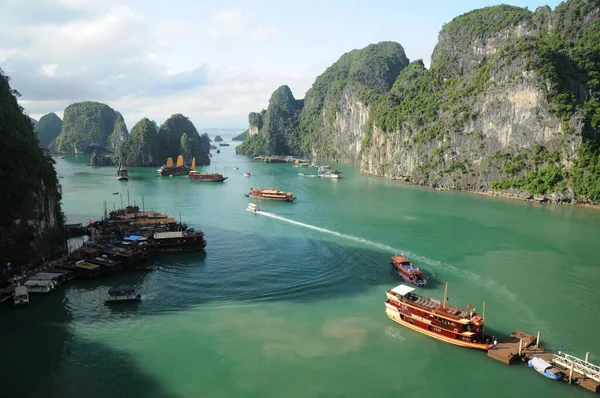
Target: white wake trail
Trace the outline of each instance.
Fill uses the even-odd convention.
[[[341,238],[351,240],[363,244],[378,248],[390,252],[397,253],[401,251],[388,245],[375,242],[362,238],[354,236],[341,233],[327,229],[304,223],[285,218],[272,213],[261,211],[255,213],[299,226],[317,231],[324,233],[330,234]]]

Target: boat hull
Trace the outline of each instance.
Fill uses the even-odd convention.
[[[228,177],[210,178],[194,178],[190,177],[191,182],[192,181],[199,182],[221,182],[225,181]]]
[[[273,197],[259,196],[251,194],[250,196],[257,199],[266,200],[278,201],[287,202],[292,202],[297,199],[295,198],[297,197]]]
[[[420,284],[419,285],[418,281],[412,280],[404,274],[396,269],[392,264],[392,268],[396,274],[402,278],[404,282],[411,284],[418,287],[426,287],[426,281],[424,281]]]
[[[429,330],[424,329],[421,325],[425,326],[426,324],[412,318],[414,324],[406,320],[407,318],[392,306],[386,305],[386,314],[389,318],[397,323],[415,331],[443,342],[463,347],[477,349],[486,351],[490,349],[490,345],[479,343],[475,343],[463,341],[453,338],[438,334]]]

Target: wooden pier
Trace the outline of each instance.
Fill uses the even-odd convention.
[[[556,354],[546,351],[540,345],[540,332],[538,332],[536,337],[520,331],[514,331],[506,341],[499,342],[495,347],[488,350],[488,357],[508,365],[518,360],[525,362],[537,355],[557,368],[561,370],[564,375],[564,380],[572,384],[576,384],[588,390],[596,393],[600,392],[600,367],[589,362],[589,356],[587,353],[585,360],[560,352]]]

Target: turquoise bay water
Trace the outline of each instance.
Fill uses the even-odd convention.
[[[596,249],[599,236],[600,211],[564,206],[546,206],[454,192],[440,192],[360,175],[354,165],[338,165],[346,178],[336,181],[297,177],[298,170],[286,164],[266,164],[235,155],[233,147],[224,147],[207,170],[223,172],[230,178],[222,184],[194,183],[184,177],[158,178],[154,169],[131,168],[129,182],[116,181],[113,168],[89,168],[84,158],[57,159],[57,169],[63,189],[63,208],[71,223],[100,217],[105,200],[109,208],[130,202],[152,209],[169,214],[206,233],[206,252],[157,257],[152,273],[130,273],[92,281],[75,281],[52,297],[33,296],[29,309],[0,308],[0,336],[3,341],[2,396],[101,397],[111,396],[160,397],[302,397],[475,396],[588,396],[586,390],[547,380],[522,364],[508,367],[488,359],[484,353],[446,345],[395,324],[384,315],[385,291],[400,283],[388,266],[390,256],[402,250],[430,276],[430,287],[420,293],[442,299],[445,281],[449,281],[449,302],[462,307],[472,302],[479,312],[486,300],[488,331],[502,336],[518,329],[532,334],[541,329],[543,346],[561,345],[569,353],[582,356],[589,350],[592,362],[600,363],[600,345],[597,341],[600,273]],[[298,198],[296,204],[260,202],[261,209],[274,217],[245,212],[249,199],[242,196],[251,187],[271,187],[293,191]],[[106,307],[102,301],[109,287],[136,283],[144,295],[141,304]]]

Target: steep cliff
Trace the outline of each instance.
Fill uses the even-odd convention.
[[[158,166],[165,162],[161,162],[159,150],[159,139],[158,134],[152,121],[147,118],[144,118],[136,123],[127,139],[118,149],[116,162],[125,166]]]
[[[63,217],[60,206],[61,194],[52,158],[40,148],[31,123],[17,102],[14,91],[9,87],[8,78],[0,71],[0,146],[2,150],[2,164],[0,168],[0,193],[3,207],[0,213],[0,270],[4,269],[7,263],[11,263],[14,269],[31,264],[36,264],[42,257],[49,257],[65,249]]]
[[[475,190],[546,201],[567,202],[600,202],[600,151],[598,141],[600,122],[600,0],[570,0],[562,3],[554,10],[543,6],[534,11],[505,5],[485,8],[461,15],[443,27],[433,53],[431,66],[428,70],[421,61],[408,62],[400,45],[395,43],[381,43],[345,54],[319,77],[307,93],[299,120],[300,152],[343,162],[358,162],[363,173],[447,189]],[[243,145],[251,146],[257,153],[267,145],[258,139],[264,130],[250,123],[249,138]]]
[[[115,166],[115,162],[114,155],[105,155],[105,156],[98,154],[97,150],[94,150],[88,164],[93,167]]]
[[[50,113],[41,117],[34,129],[37,134],[40,145],[45,148],[49,146],[56,137],[61,133],[62,129],[62,120],[54,113]]]
[[[272,95],[269,101],[269,105],[264,115],[253,113],[249,115],[249,119],[259,118],[254,121],[254,126],[263,125],[259,128],[257,133],[253,133],[249,139],[235,149],[237,153],[257,153],[280,154],[295,154],[299,152],[300,146],[300,137],[299,118],[303,104],[303,100],[296,100],[288,86],[280,86]]]
[[[96,150],[111,152],[116,152],[119,147],[127,138],[128,132],[122,115],[105,104],[87,101],[69,105],[65,110],[61,133],[51,145],[51,150],[60,153],[90,153]]]
[[[362,147],[361,172],[442,188],[500,192],[510,196],[556,201],[598,201],[600,197],[599,175],[593,172],[599,159],[594,155],[599,117],[595,78],[599,72],[599,2],[570,1],[561,4],[553,13],[545,7],[533,12],[511,6],[497,6],[474,11],[458,17],[443,28],[432,58],[431,70],[415,63],[401,73],[389,93],[365,98],[370,120]]]
[[[158,132],[159,144],[159,158],[161,163],[164,163],[169,156],[175,160],[179,155],[183,155],[185,162],[189,164],[194,156],[196,159],[196,164],[201,165],[210,165],[210,159],[208,154],[210,150],[210,142],[207,134],[199,135],[192,122],[186,117],[180,114],[174,114],[162,124]]]

